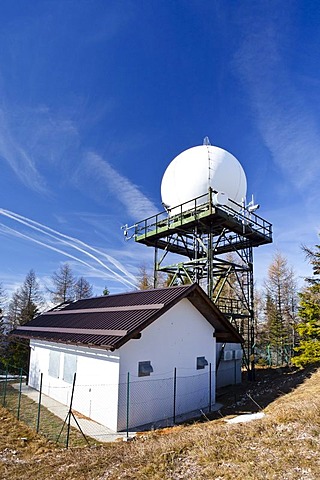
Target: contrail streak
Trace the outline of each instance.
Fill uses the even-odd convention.
[[[11,234],[18,237],[25,238],[33,242],[43,246],[49,249],[62,254],[79,262],[89,267],[98,271],[100,271],[93,267],[88,263],[82,260],[75,256],[55,247],[49,245],[34,238],[20,232],[16,230],[1,223],[0,222],[0,226],[4,228],[4,230],[9,232]]]
[[[2,209],[0,211],[3,215],[27,226],[28,227],[33,229],[39,232],[52,238],[57,241],[69,246],[75,249],[88,256],[94,260],[113,274],[119,278],[123,278],[118,273],[114,271],[98,258],[94,255],[66,240],[60,239],[55,235],[45,231],[44,227],[51,231],[55,231],[33,221],[29,221],[29,219],[20,215]],[[61,236],[74,240],[74,239],[58,232],[57,233]],[[31,224],[33,223],[40,225],[44,228],[36,227],[38,226]],[[123,279],[131,285],[133,285],[128,279]]]
[[[1,226],[11,234],[20,237],[24,238],[42,246],[49,249],[68,257],[90,268],[91,269],[101,273],[106,273],[101,270],[95,267],[81,259],[65,251],[52,246],[47,244],[27,235],[20,232],[12,228],[0,223],[0,227]],[[117,276],[118,280],[126,286],[127,286],[128,280],[120,276],[115,272],[109,269],[111,273]],[[134,284],[133,286],[137,288]]]
[[[99,254],[104,256],[120,270],[121,272],[135,281],[135,277],[128,272],[124,267],[120,268],[113,258],[79,240],[73,237],[68,236],[59,232],[28,218],[4,209],[0,209],[0,214],[20,223],[49,237],[55,240],[71,247],[96,261],[100,265],[107,270],[123,283],[128,284],[136,289],[138,287],[129,280],[120,275],[103,262],[96,256],[71,242],[75,242]],[[47,247],[58,252],[68,256],[92,268],[91,265],[61,250],[51,247],[44,243],[36,240],[32,237],[21,234],[13,229],[10,229],[13,231],[28,239]]]
[[[40,228],[41,233],[52,237],[59,241],[63,241],[52,236],[55,235],[77,243],[90,250],[99,254],[104,257],[124,274],[130,278],[134,281],[137,279],[123,266],[111,256],[102,252],[97,249],[74,237],[69,236],[24,216],[18,214],[4,209],[0,209],[0,213],[10,218],[20,222],[31,228],[38,230]],[[68,242],[64,242],[74,248],[78,248],[76,246]],[[87,252],[82,252],[88,255],[91,255]],[[50,235],[49,232],[52,232],[53,235]]]

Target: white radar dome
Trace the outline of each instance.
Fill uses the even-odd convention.
[[[161,186],[161,196],[163,204],[169,209],[187,202],[195,198],[207,194],[209,187],[221,194],[219,198],[226,197],[229,199],[225,203],[236,211],[236,206],[229,201],[232,200],[240,205],[246,196],[247,185],[245,173],[240,163],[232,154],[221,148],[209,145],[202,145],[193,147],[184,151],[174,158],[167,168],[163,176]],[[185,209],[191,208],[189,203]]]

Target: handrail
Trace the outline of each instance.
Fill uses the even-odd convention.
[[[227,205],[214,205],[212,193],[218,193],[210,188],[207,193],[169,209],[160,212],[141,221],[136,223],[134,237],[145,236],[149,234],[158,234],[160,230],[181,225],[186,219],[196,220],[202,215],[210,215],[215,209],[225,213],[239,224],[243,225],[244,235],[248,234],[246,227],[255,232],[258,232],[263,235],[270,238],[272,237],[272,224],[253,212],[250,212],[241,205],[230,199]],[[230,205],[235,206],[233,209]]]

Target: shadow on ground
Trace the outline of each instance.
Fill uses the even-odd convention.
[[[275,400],[281,396],[288,393],[304,382],[305,379],[309,378],[320,365],[314,365],[303,369],[299,369],[291,367],[267,368],[257,368],[255,372],[255,381],[249,381],[246,372],[243,373],[243,379],[241,384],[225,387],[217,390],[216,401],[224,406],[218,412],[214,412],[207,416],[211,419],[220,418],[223,416],[253,412],[258,412],[266,407]]]
[[[291,367],[265,368],[255,368],[255,381],[249,381],[247,372],[243,372],[242,384],[234,385],[218,389],[217,392],[216,401],[224,405],[218,412],[214,412],[210,416],[211,419],[227,415],[254,412],[258,412],[266,407],[275,400],[281,396],[290,392],[312,375],[313,372],[319,368],[319,365],[314,365],[304,369],[300,369]]]

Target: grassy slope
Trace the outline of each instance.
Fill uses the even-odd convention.
[[[183,427],[178,427],[144,435],[129,443],[116,443],[94,448],[74,448],[67,451],[49,444],[8,415],[6,410],[0,408],[0,478],[9,480],[22,479],[75,479],[80,480],[151,479],[155,480],[170,479],[261,480],[307,480],[320,479],[320,368],[301,385],[290,393],[277,399],[265,409],[266,418],[246,424],[226,424],[222,419]],[[25,447],[20,437],[28,437]]]

